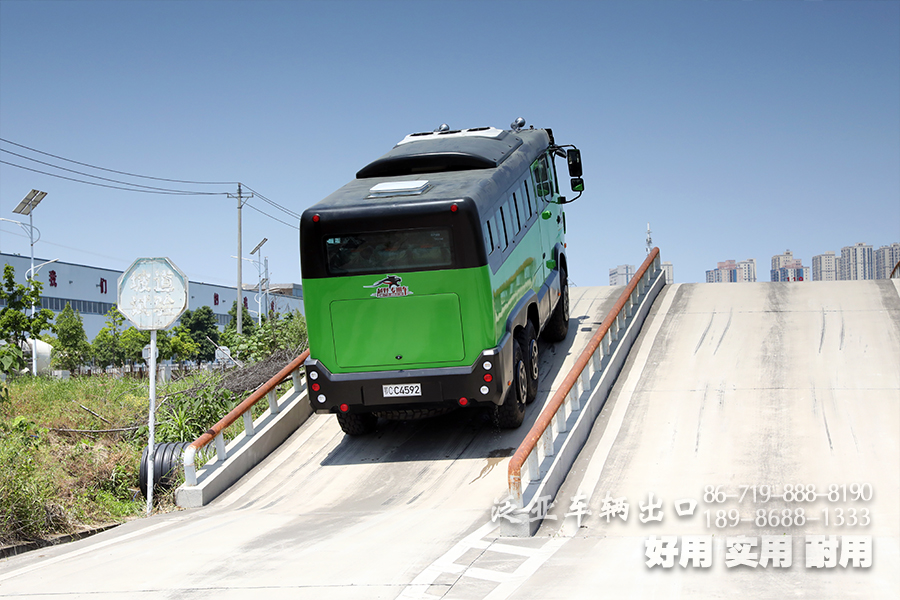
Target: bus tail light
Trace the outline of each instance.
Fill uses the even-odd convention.
[[[320,390],[320,385],[317,383],[313,383],[311,386],[312,391],[317,392]]]
[[[348,404],[344,403],[339,406],[340,411],[346,413],[349,409],[349,408]]]
[[[469,403],[468,399],[464,397],[462,397],[458,400],[458,404],[462,407],[466,407]]]
[[[483,376],[484,381],[490,383],[492,380],[492,375],[489,373],[488,373]]]
[[[314,223],[318,223],[319,222],[321,218],[319,214],[315,214],[314,216],[313,214],[312,220]]]

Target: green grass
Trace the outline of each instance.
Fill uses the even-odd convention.
[[[142,515],[146,505],[139,491],[138,477],[141,455],[147,443],[149,396],[148,382],[100,376],[59,380],[23,376],[7,382],[8,394],[0,403],[0,544],[15,543],[122,521]],[[230,393],[217,391],[207,375],[196,375],[176,382],[159,386],[156,442],[192,440],[227,413],[238,401]],[[156,495],[158,511],[174,509],[174,498],[171,492]],[[226,437],[236,435],[237,429],[230,427]]]

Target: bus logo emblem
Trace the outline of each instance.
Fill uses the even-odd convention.
[[[402,280],[401,276],[389,275],[371,285],[363,287],[370,288],[375,288],[375,292],[371,294],[372,297],[379,298],[404,297],[413,294],[409,290],[408,286],[401,285]]]

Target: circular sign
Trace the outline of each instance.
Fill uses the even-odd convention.
[[[118,309],[139,330],[157,330],[164,329],[173,324],[187,308],[188,281],[182,272],[167,258],[142,258],[135,261],[118,279]]]

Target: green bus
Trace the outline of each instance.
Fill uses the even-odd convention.
[[[573,191],[583,191],[580,151],[573,146],[558,146],[550,129],[525,128],[521,117],[507,131],[491,127],[452,130],[443,124],[437,131],[410,134],[383,156],[359,170],[355,179],[301,214],[300,251],[304,301],[311,353],[305,364],[310,401],[315,412],[335,414],[345,434],[358,435],[375,430],[378,418],[418,418],[458,408],[482,407],[490,409],[496,425],[512,429],[522,424],[526,405],[536,397],[538,384],[538,335],[551,342],[564,340],[569,326],[564,199],[559,193],[554,157],[566,157]]]

